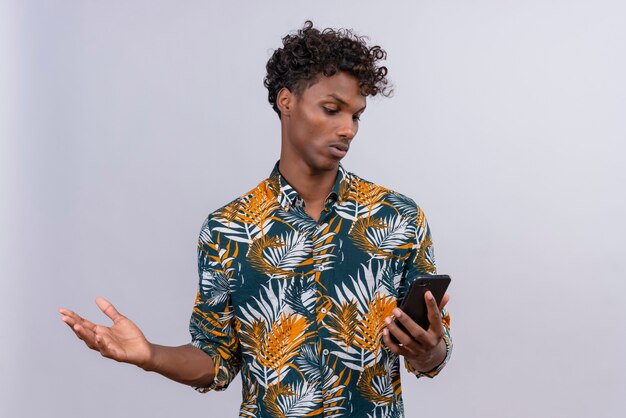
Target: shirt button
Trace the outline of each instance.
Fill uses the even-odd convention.
[[[327,356],[329,354],[329,350],[328,349],[324,349],[322,352],[323,355]]]
[[[322,264],[318,264],[317,266],[316,264],[316,270],[320,272],[324,271],[324,266]]]
[[[320,309],[321,313],[325,313],[324,314],[328,311],[327,310],[326,308],[322,308]]]

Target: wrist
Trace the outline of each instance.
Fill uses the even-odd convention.
[[[442,338],[434,349],[430,351],[429,355],[418,358],[410,358],[408,359],[414,369],[420,373],[429,373],[433,370],[437,368],[446,358],[447,352],[447,346],[445,340]]]
[[[158,346],[149,342],[148,342],[146,358],[142,361],[138,362],[137,366],[141,368],[146,371],[151,372],[158,370],[157,362],[158,364]]]

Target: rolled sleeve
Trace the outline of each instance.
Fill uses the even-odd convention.
[[[419,275],[436,274],[436,267],[434,253],[433,243],[429,226],[422,210],[418,206],[417,210],[415,242],[411,257],[407,260],[407,268],[405,288],[407,289],[415,277]],[[420,377],[436,377],[449,361],[452,351],[453,345],[450,334],[450,313],[444,308],[441,313],[441,320],[444,330],[444,334],[443,338],[446,345],[446,355],[444,359],[438,366],[431,370],[426,372],[421,372],[415,369],[408,360],[404,359],[405,367],[408,372]]]
[[[190,321],[191,344],[207,353],[213,359],[215,370],[215,376],[212,385],[195,389],[201,392],[207,392],[211,390],[225,390],[239,371],[241,363],[241,354],[239,341],[237,335],[229,287],[229,275],[233,273],[226,265],[229,261],[219,247],[219,239],[212,238],[209,218],[202,227],[198,244],[198,258],[199,288]]]
[[[442,322],[444,326],[444,334],[443,339],[446,345],[446,355],[443,361],[437,366],[430,371],[422,372],[417,370],[413,366],[408,360],[404,359],[406,369],[409,373],[414,374],[417,378],[423,377],[427,377],[432,378],[438,375],[442,369],[446,366],[450,358],[453,346],[452,341],[450,337],[449,326],[449,313],[444,309],[442,312]]]

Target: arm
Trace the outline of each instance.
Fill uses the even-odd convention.
[[[188,385],[196,387],[209,387],[213,382],[215,373],[213,360],[206,353],[190,344],[175,347],[163,346],[151,344],[152,350],[151,360],[144,369],[148,371],[154,371],[172,380]]]
[[[238,245],[227,240],[222,240],[219,233],[214,235],[210,226],[212,222],[210,216],[202,226],[198,243],[198,259],[199,287],[189,326],[192,339],[191,345],[207,354],[213,361],[214,378],[210,385],[197,385],[196,389],[203,393],[212,390],[223,390],[227,388],[239,371],[241,364],[241,353],[239,340],[237,332],[238,326],[231,299],[230,280],[236,273],[236,256],[239,251]]]
[[[418,376],[434,377],[446,364],[451,353],[452,345],[449,332],[450,316],[444,308],[450,297],[445,294],[439,306],[430,292],[426,292],[425,297],[430,325],[428,329],[424,330],[398,308],[394,309],[393,316],[403,324],[408,333],[396,326],[392,317],[386,318],[387,327],[383,331],[383,340],[392,352],[404,356],[407,369]],[[412,255],[407,261],[407,268],[405,289],[417,275],[433,274],[437,271],[435,266],[432,240],[429,227],[422,210],[418,206],[417,210],[415,239]],[[392,333],[401,344],[395,344],[388,334]]]
[[[113,325],[109,327],[98,325],[65,308],[60,309],[61,318],[88,347],[99,352],[104,357],[118,361],[135,365],[149,371],[155,372],[175,381],[192,386],[208,386],[212,383],[214,376],[214,367],[212,359],[201,350],[190,345],[186,345],[175,347],[162,346],[150,343],[138,327],[129,319],[118,312],[112,304],[103,298],[97,298],[96,302],[99,308],[113,321]]]
[[[96,302],[100,309],[113,321],[113,325],[109,327],[98,325],[65,308],[60,309],[61,318],[88,347],[99,352],[104,357],[135,365],[147,371],[153,371],[175,381],[195,387],[201,391],[225,389],[239,371],[241,357],[238,339],[233,324],[233,317],[228,286],[228,278],[232,273],[233,257],[226,257],[226,264],[222,263],[218,246],[212,239],[207,220],[203,226],[198,246],[198,262],[200,277],[200,285],[190,324],[190,329],[193,339],[191,344],[174,347],[162,346],[150,343],[138,327],[129,319],[119,313],[112,304],[103,298],[97,298]]]

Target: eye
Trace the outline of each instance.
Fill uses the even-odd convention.
[[[332,108],[324,106],[323,108],[325,112],[326,113],[330,115],[334,115],[338,113],[339,111],[338,109],[334,108]]]
[[[356,114],[352,116],[354,117],[352,118],[354,122],[359,122],[360,120],[361,115],[360,114]]]

